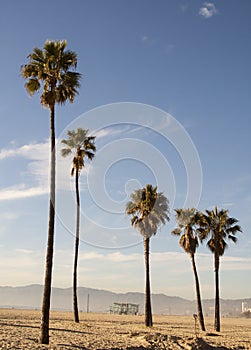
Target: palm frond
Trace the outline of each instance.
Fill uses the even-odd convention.
[[[180,235],[182,231],[182,229],[180,228],[175,228],[174,231],[173,229],[171,233],[174,235]]]
[[[95,156],[95,154],[94,153],[89,151],[85,151],[85,155],[87,156],[89,160],[92,160]]]
[[[39,83],[38,79],[34,78],[31,78],[26,82],[25,87],[27,91],[31,96],[34,95],[38,90],[39,92],[40,87],[40,83]]]
[[[228,238],[234,242],[235,243],[236,243],[238,239],[236,239],[238,238],[232,235],[228,235]]]
[[[61,154],[64,158],[65,157],[72,153],[71,150],[72,149],[66,148],[65,148],[61,150]]]

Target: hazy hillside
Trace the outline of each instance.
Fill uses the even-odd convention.
[[[79,309],[83,311],[87,311],[87,299],[89,293],[89,308],[91,312],[109,312],[110,306],[115,302],[128,302],[135,303],[140,305],[140,312],[143,313],[144,307],[144,294],[131,292],[127,293],[114,293],[110,291],[79,287],[78,291]],[[30,286],[18,287],[0,287],[0,307],[40,308],[42,298],[43,286],[39,285],[28,285]],[[158,314],[174,314],[179,315],[188,314],[192,314],[196,312],[196,302],[177,297],[173,297],[162,294],[153,294],[152,299],[153,313]],[[68,310],[72,310],[72,288],[52,288],[52,309]],[[247,302],[248,306],[251,307],[251,297],[250,299],[236,300],[222,300],[221,305],[222,315],[236,315],[240,314],[242,301]],[[205,315],[213,313],[214,302],[212,299],[203,301]]]

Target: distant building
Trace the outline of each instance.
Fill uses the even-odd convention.
[[[242,313],[246,312],[247,308],[247,303],[246,302],[242,302]]]
[[[247,303],[246,302],[242,302],[242,313],[249,312],[251,312],[251,308],[249,308],[247,307]]]
[[[114,302],[112,306],[110,308],[110,313],[112,314],[129,315],[137,315],[139,311],[139,304],[124,303],[120,303]]]

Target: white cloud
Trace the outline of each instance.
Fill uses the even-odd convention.
[[[142,260],[142,255],[140,254],[122,254],[120,251],[112,253],[106,254],[102,254],[94,252],[85,253],[81,255],[80,260],[96,260],[94,261],[100,260],[104,261],[115,262],[119,263],[135,261]]]
[[[22,158],[28,160],[28,164],[26,169],[20,169],[19,172],[22,176],[25,174],[25,178],[27,181],[27,183],[21,183],[8,187],[0,189],[0,201],[9,200],[28,198],[43,195],[48,193],[48,188],[49,148],[49,142],[48,140],[42,143],[34,143],[25,145],[18,147],[8,149],[4,149],[0,150],[0,161],[3,161],[9,158]],[[17,172],[17,169],[14,170]]]
[[[96,139],[105,137],[109,135],[110,134],[110,130],[107,128],[108,129],[103,129],[99,130],[96,132],[95,133]]]
[[[141,39],[141,43],[143,43],[143,45],[147,47],[151,47],[157,44],[157,40],[151,37],[150,38],[147,34],[143,34],[145,35],[142,35],[140,39]]]
[[[24,184],[20,184],[18,185],[0,190],[0,201],[10,200],[19,199],[29,198],[46,194],[48,193],[48,189],[43,187],[33,187],[27,188]]]
[[[98,252],[93,250],[88,252],[81,252],[79,259],[79,286],[89,286],[95,288],[107,289],[120,292],[133,291],[143,291],[144,281],[144,258],[143,253],[131,253],[127,254],[121,251],[109,252],[110,251]],[[151,277],[154,292],[176,295],[193,298],[193,282],[192,269],[189,255],[182,252],[153,252],[150,254],[151,266]],[[9,251],[2,247],[1,253],[0,268],[2,272],[2,285],[21,285],[33,283],[43,283],[44,267],[44,251],[38,250],[31,251],[28,247],[23,246]],[[61,250],[55,250],[54,273],[54,285],[58,287],[68,287],[71,285],[72,273],[73,249]],[[209,272],[213,280],[213,255],[209,253],[207,254],[196,254],[197,268],[202,280],[201,286],[204,297],[211,297],[211,293],[214,287],[205,276],[204,272]],[[221,258],[220,272],[229,271],[239,273],[239,270],[244,271],[247,275],[251,268],[251,258],[246,258],[229,256],[225,256]],[[225,281],[222,277],[222,285]]]
[[[21,176],[24,175],[23,182],[0,189],[0,201],[9,200],[29,198],[43,195],[49,193],[49,160],[50,156],[49,145],[49,141],[47,140],[42,143],[33,143],[13,148],[0,150],[0,162],[12,158],[20,158],[25,159],[29,162],[24,169],[15,169]],[[57,166],[56,175],[57,190],[72,190],[72,179],[70,175],[72,164],[72,157],[63,158],[60,153],[61,147],[59,142],[57,146],[56,165]],[[92,170],[92,166],[86,163],[86,167],[83,169],[82,174],[87,174]],[[81,182],[81,188],[83,187]]]
[[[38,251],[32,251],[28,249],[21,249],[6,250],[5,248],[1,253],[0,265],[1,275],[1,285],[11,285],[13,286],[31,284],[36,283],[43,284],[43,275],[44,265],[43,261],[44,257],[44,252]]]
[[[118,127],[118,125],[112,125],[100,130],[94,131],[94,136],[95,136],[97,141],[102,138],[109,136],[109,137],[115,135],[120,134],[125,131],[125,129],[127,126],[123,123],[119,126],[123,126],[122,127]]]
[[[47,141],[43,143],[36,143],[20,146],[22,147],[8,149],[4,149],[0,150],[0,160],[3,160],[11,157],[15,157],[20,156],[27,159],[37,160],[40,159],[48,159],[49,151],[49,141]]]
[[[175,270],[173,266],[173,271],[184,271],[184,269],[190,269],[189,261],[191,257],[187,254],[182,252],[152,252],[150,255],[150,259],[155,266],[160,265],[175,265]],[[105,254],[94,252],[90,252],[81,254],[80,260],[90,260],[108,262],[124,263],[133,262],[141,262],[143,258],[143,254],[138,253],[126,254],[116,251],[116,252]],[[240,270],[251,270],[251,258],[238,257],[228,256],[223,256],[221,259],[221,270],[231,270],[235,271]],[[196,253],[196,259],[199,271],[211,271],[213,262],[213,255],[209,253],[208,254],[202,253]]]
[[[14,250],[18,253],[25,254],[32,254],[35,252],[33,250],[20,248],[21,249],[18,248]]]
[[[87,252],[89,253],[84,253],[80,255],[80,259],[81,261],[84,260],[97,260],[104,259],[105,256],[102,254],[94,252]]]
[[[251,258],[245,257],[237,257],[227,256],[223,256],[222,259],[222,270],[232,271],[247,270],[251,270]]]
[[[199,15],[200,15],[205,18],[209,18],[217,14],[218,12],[218,11],[213,3],[209,2],[205,2],[203,5],[203,7],[201,7],[199,11]]]
[[[144,42],[145,42],[149,40],[148,36],[147,35],[143,35],[141,39],[143,43]]]
[[[131,255],[122,254],[119,252],[115,252],[107,255],[108,260],[114,262],[126,262],[137,261],[142,260],[142,255],[140,254],[129,254]]]

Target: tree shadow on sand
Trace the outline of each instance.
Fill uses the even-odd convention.
[[[25,324],[20,324],[8,323],[0,322],[0,326],[10,326],[14,327],[27,328],[40,329],[40,326],[29,325]],[[72,333],[83,334],[92,334],[94,333],[88,332],[86,332],[75,330],[61,328],[57,328],[51,327],[48,329],[55,331],[59,331]]]
[[[136,347],[127,347],[124,349],[129,350],[148,350],[153,348],[151,347],[138,346]],[[110,350],[121,350],[121,348],[113,348]]]
[[[70,344],[56,344],[61,347],[65,347],[69,349],[76,349],[85,350],[89,350],[88,348],[81,346]]]

